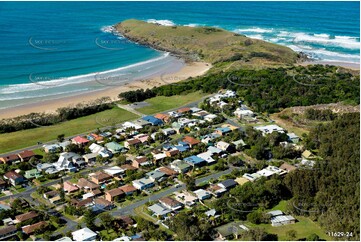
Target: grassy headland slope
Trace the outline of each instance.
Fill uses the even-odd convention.
[[[233,62],[238,61],[253,64],[292,64],[296,62],[298,58],[298,54],[289,48],[259,40],[253,39],[218,28],[212,27],[197,27],[175,26],[164,26],[133,19],[122,22],[116,25],[115,29],[127,38],[142,45],[146,45],[158,50],[163,50],[182,57],[187,60],[194,61],[200,60],[214,64],[222,62]]]

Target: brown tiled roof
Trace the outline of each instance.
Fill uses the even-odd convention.
[[[57,196],[59,193],[58,191],[54,190],[47,192],[44,194],[49,198]]]
[[[17,231],[17,230],[16,226],[12,225],[8,226],[5,227],[0,229],[0,235],[5,235],[9,233]]]
[[[93,195],[96,196],[102,194],[102,191],[98,189],[96,189],[92,191]]]
[[[179,113],[189,112],[191,109],[188,107],[183,107],[185,108],[181,108],[176,111]]]
[[[10,171],[8,172],[3,175],[9,179],[11,179],[16,180],[14,179],[22,177],[21,175],[14,171]]]
[[[40,222],[30,225],[29,225],[22,227],[22,231],[26,234],[30,234],[32,233],[38,229],[40,229],[42,227],[47,225],[47,222],[44,221],[40,221]]]
[[[119,167],[122,168],[124,170],[136,170],[137,168],[128,164],[126,164]]]
[[[128,144],[132,145],[141,143],[142,142],[138,139],[129,139],[131,140],[127,140]]]
[[[21,152],[17,155],[23,159],[30,158],[36,155],[35,154],[33,151],[27,150],[25,150]]]
[[[190,136],[185,136],[183,140],[183,142],[185,142],[191,145],[195,145],[201,142],[200,141],[200,140],[194,138]]]
[[[178,154],[179,153],[181,152],[177,149],[173,149],[175,150],[169,150],[165,152],[168,156],[173,156]]]
[[[87,198],[83,200],[72,199],[71,202],[71,204],[77,207],[82,207],[87,205],[88,204],[92,203],[93,199],[92,201],[92,198]]]
[[[0,157],[2,159],[6,162],[9,162],[19,160],[19,159],[18,155],[14,154],[11,154],[11,155]]]
[[[125,185],[119,188],[125,193],[132,192],[133,192],[137,190],[135,187],[129,184],[128,184],[126,185]]]
[[[158,114],[154,115],[154,117],[162,120],[165,120],[169,119],[170,116],[165,114],[160,113],[156,113]]]
[[[100,186],[84,178],[80,178],[77,184],[78,187],[82,188],[89,187],[91,189],[95,189],[100,187]]]
[[[123,221],[125,224],[129,225],[133,225],[134,224],[134,220],[128,216],[120,216],[119,219]]]
[[[68,192],[71,192],[79,190],[79,188],[68,181],[66,181],[65,183],[64,181],[63,188],[64,190]]]
[[[280,169],[281,169],[285,170],[289,172],[298,169],[296,167],[287,163],[283,163],[280,167]]]
[[[15,216],[15,219],[19,221],[20,222],[22,222],[36,217],[39,215],[36,212],[32,211],[19,215]]]
[[[135,161],[139,163],[143,163],[148,161],[148,158],[144,156],[140,156],[140,157],[135,158]]]
[[[175,206],[181,203],[176,200],[170,197],[164,197],[160,199],[159,198],[159,202],[166,204],[170,206]]]
[[[159,170],[169,176],[172,176],[177,174],[178,173],[174,170],[170,168],[166,167],[160,167]]]
[[[91,176],[94,178],[98,180],[99,181],[103,181],[107,180],[112,179],[112,175],[111,177],[109,174],[99,171],[95,173]]]
[[[123,190],[120,188],[114,188],[116,189],[112,189],[105,192],[107,193],[112,197],[118,196],[124,194]]]
[[[103,198],[96,198],[95,200],[94,198],[94,203],[97,204],[107,206],[109,206],[113,204],[107,200]]]

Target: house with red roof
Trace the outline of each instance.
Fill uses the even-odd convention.
[[[72,141],[73,144],[82,145],[86,145],[89,141],[89,140],[85,138],[80,136],[77,136],[73,138]]]

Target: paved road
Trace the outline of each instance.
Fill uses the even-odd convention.
[[[180,191],[186,188],[186,187],[185,183],[179,187],[173,187],[166,190],[149,196],[139,201],[133,203],[122,208],[117,208],[119,209],[110,212],[111,215],[115,216],[131,214],[134,214],[134,209],[143,205],[147,203],[148,202],[156,201],[163,197],[168,196],[175,192]],[[231,173],[233,169],[238,169],[236,168],[230,168],[230,169],[209,175],[208,176],[197,179],[196,180],[196,185],[198,185],[204,182],[206,182],[212,179],[216,179],[222,176],[223,175],[229,174]]]

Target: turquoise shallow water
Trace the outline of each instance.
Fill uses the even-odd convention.
[[[59,2],[0,2],[0,57],[0,109],[31,102],[100,89],[120,81],[127,82],[133,79],[157,74],[181,67],[181,62],[170,56],[129,42],[111,32],[110,26],[125,19],[134,18],[168,24],[195,26],[206,25],[221,27],[234,32],[288,46],[297,51],[302,51],[317,59],[323,60],[359,63],[360,39],[359,18],[359,2],[207,2]]]

